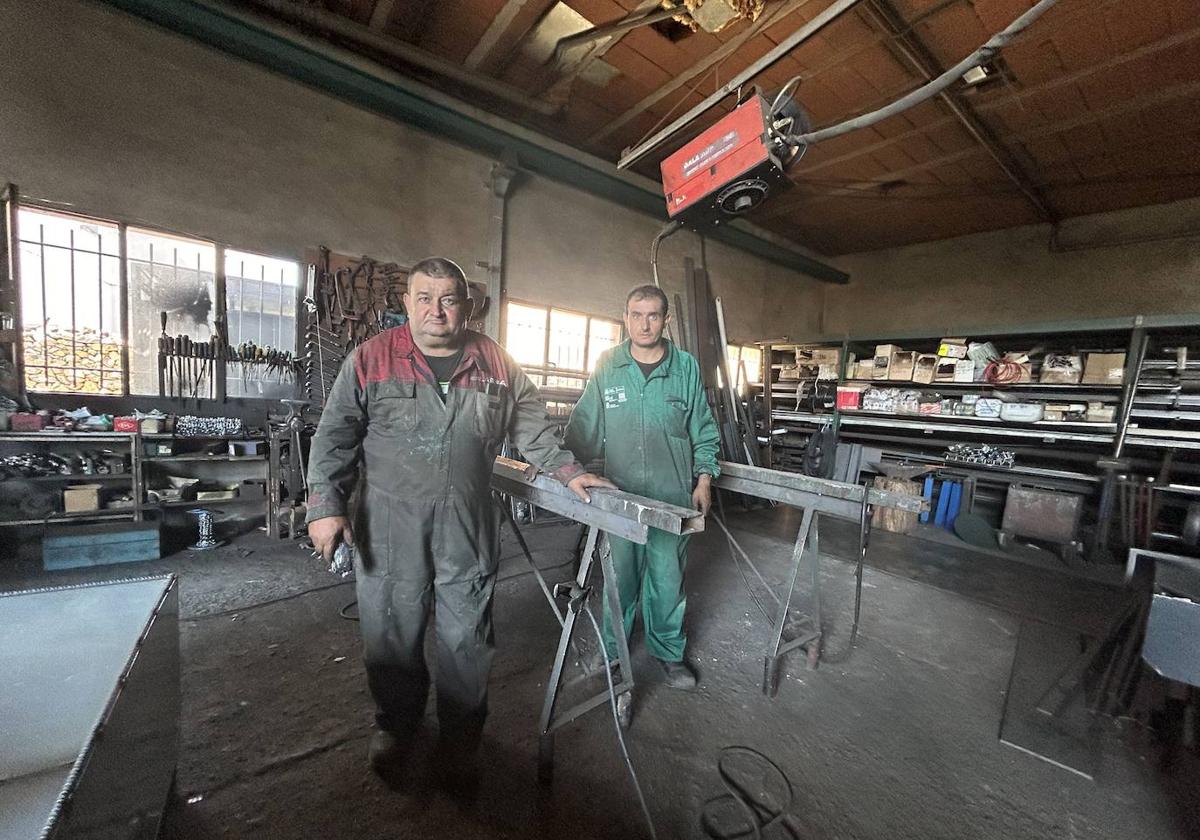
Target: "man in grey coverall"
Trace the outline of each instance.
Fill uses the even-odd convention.
[[[586,487],[613,485],[587,472],[564,447],[536,389],[512,359],[490,338],[465,329],[471,307],[463,271],[449,259],[429,258],[413,267],[404,301],[410,322],[369,339],[346,360],[331,390],[310,450],[307,522],[314,546],[327,558],[342,540],[357,547],[357,597],[368,682],[377,706],[377,731],[370,742],[369,761],[377,772],[393,767],[404,758],[424,713],[430,680],[422,649],[429,609],[435,604],[437,703],[441,744],[453,763],[470,764],[478,746],[487,710],[487,685],[494,647],[491,609],[499,551],[498,511],[489,494],[492,465],[499,446],[508,436],[526,459],[588,500]],[[346,506],[361,474],[364,487],[353,526]]]

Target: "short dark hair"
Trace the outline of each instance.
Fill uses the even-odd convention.
[[[469,288],[465,274],[459,265],[447,258],[435,256],[423,259],[414,265],[409,274],[410,278],[420,273],[435,279],[451,279],[455,281],[458,293],[465,299],[469,298]]]
[[[641,285],[630,290],[626,297],[625,308],[627,312],[630,301],[646,299],[652,298],[661,301],[663,309],[662,313],[664,317],[669,313],[669,304],[668,297],[662,289],[653,285]]]

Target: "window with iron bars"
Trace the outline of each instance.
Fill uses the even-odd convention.
[[[506,304],[505,323],[505,346],[510,354],[526,371],[535,385],[548,390],[581,391],[603,352],[621,342],[622,324],[618,321],[560,309],[511,301]]]
[[[249,340],[260,346],[295,351],[295,317],[300,269],[299,263],[226,248],[210,242],[57,211],[20,207],[17,215],[25,387],[31,392],[112,395],[158,393],[158,354],[162,312],[166,313],[168,334],[189,336],[194,342],[206,342],[215,334],[220,279],[225,280],[230,343],[236,347]],[[289,397],[295,388],[284,372],[241,371],[232,365],[227,374],[228,396]],[[209,382],[199,382],[197,396],[206,397],[216,392]]]

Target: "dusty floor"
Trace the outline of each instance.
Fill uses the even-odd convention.
[[[789,656],[776,698],[761,694],[762,652],[769,630],[750,600],[715,528],[693,543],[688,577],[690,653],[703,678],[698,692],[667,690],[635,639],[637,710],[627,741],[661,839],[703,837],[700,815],[706,801],[725,792],[716,768],[721,748],[743,744],[760,751],[783,768],[795,792],[789,809],[800,836],[816,838],[1180,838],[1200,836],[1194,753],[1185,752],[1168,765],[1151,746],[1152,734],[1133,721],[1103,733],[1094,750],[1093,781],[998,743],[1018,636],[1096,634],[1124,599],[1118,589],[966,549],[879,533],[872,541],[858,644],[848,653],[852,571],[852,528],[826,522],[822,532],[826,659],[817,671],[805,671],[801,654]],[[0,566],[0,588],[177,571],[181,580],[183,715],[177,798],[163,834],[173,838],[570,837],[574,840],[647,836],[607,710],[594,711],[559,733],[554,784],[548,792],[536,783],[536,722],[559,626],[508,534],[495,608],[498,644],[481,787],[473,801],[449,796],[426,781],[435,723],[399,784],[389,787],[369,773],[364,760],[371,716],[354,624],[338,615],[354,594],[296,547],[251,531],[211,554],[179,552],[158,563],[47,575],[22,562]],[[779,510],[732,515],[728,523],[770,579],[782,580],[798,520],[794,512]],[[569,563],[577,529],[545,523],[526,531],[540,567]],[[1047,667],[1065,666],[1062,651],[1033,649]],[[568,565],[547,573],[551,581],[568,577]]]

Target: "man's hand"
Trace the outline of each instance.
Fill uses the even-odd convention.
[[[694,508],[700,511],[703,515],[707,516],[712,504],[711,475],[704,473],[698,477],[697,485],[692,494],[692,503]]]
[[[567,483],[567,487],[575,493],[580,499],[586,503],[590,503],[590,497],[586,490],[589,487],[604,487],[612,489],[618,489],[615,484],[603,477],[590,473],[585,472],[572,479]]]
[[[314,547],[326,561],[331,561],[334,552],[339,542],[345,541],[348,545],[353,545],[353,536],[351,526],[348,518],[344,516],[329,516],[315,520],[308,525],[308,533]]]

